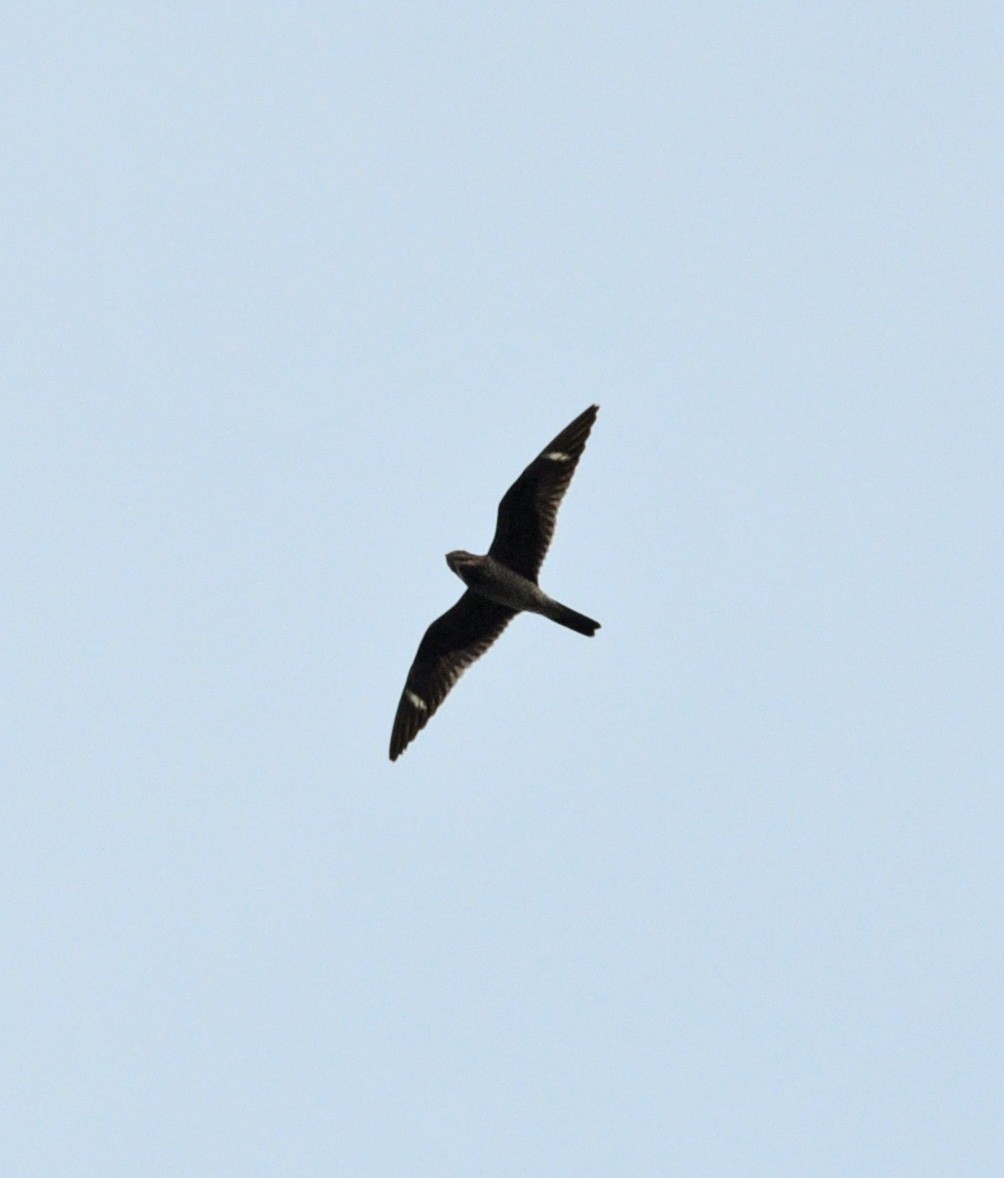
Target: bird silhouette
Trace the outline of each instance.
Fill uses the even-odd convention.
[[[557,513],[585,447],[599,408],[593,404],[560,432],[525,469],[500,500],[494,537],[487,554],[479,556],[459,550],[446,554],[447,564],[468,586],[458,601],[427,628],[408,674],[393,723],[389,753],[391,761],[396,760],[433,715],[464,671],[488,650],[516,614],[525,611],[537,613],[588,637],[600,628],[599,623],[551,599],[537,584],[538,573],[553,537]]]

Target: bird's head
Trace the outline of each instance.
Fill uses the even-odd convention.
[[[447,553],[445,558],[448,565],[453,572],[466,582],[465,571],[469,570],[477,565],[478,558],[468,552],[461,550],[456,550]]]

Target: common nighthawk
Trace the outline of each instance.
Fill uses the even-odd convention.
[[[523,610],[538,613],[585,636],[592,636],[600,624],[550,598],[537,586],[537,576],[553,535],[558,508],[569,485],[599,409],[593,404],[555,437],[513,483],[499,504],[495,534],[487,555],[479,556],[458,550],[446,554],[447,564],[469,586],[456,604],[429,626],[420,644],[405,685],[394,720],[389,751],[391,761],[396,759],[430,719],[466,668],[485,653],[515,615]]]

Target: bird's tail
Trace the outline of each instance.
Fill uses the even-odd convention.
[[[593,636],[601,624],[557,602],[552,601],[550,610],[547,615],[550,619],[585,636]]]

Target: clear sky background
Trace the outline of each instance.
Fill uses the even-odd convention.
[[[1004,797],[1001,588],[1004,571],[1004,17],[999,3],[554,4],[52,4],[7,6],[2,67],[2,685],[0,860],[0,1172],[24,1178],[406,1175],[968,1176],[1004,1173]],[[594,400],[602,411],[563,508],[541,583],[604,626],[591,641],[531,616],[518,619],[394,766],[386,758],[393,713],[420,636],[461,590],[442,554],[488,546],[499,496],[544,443]]]

